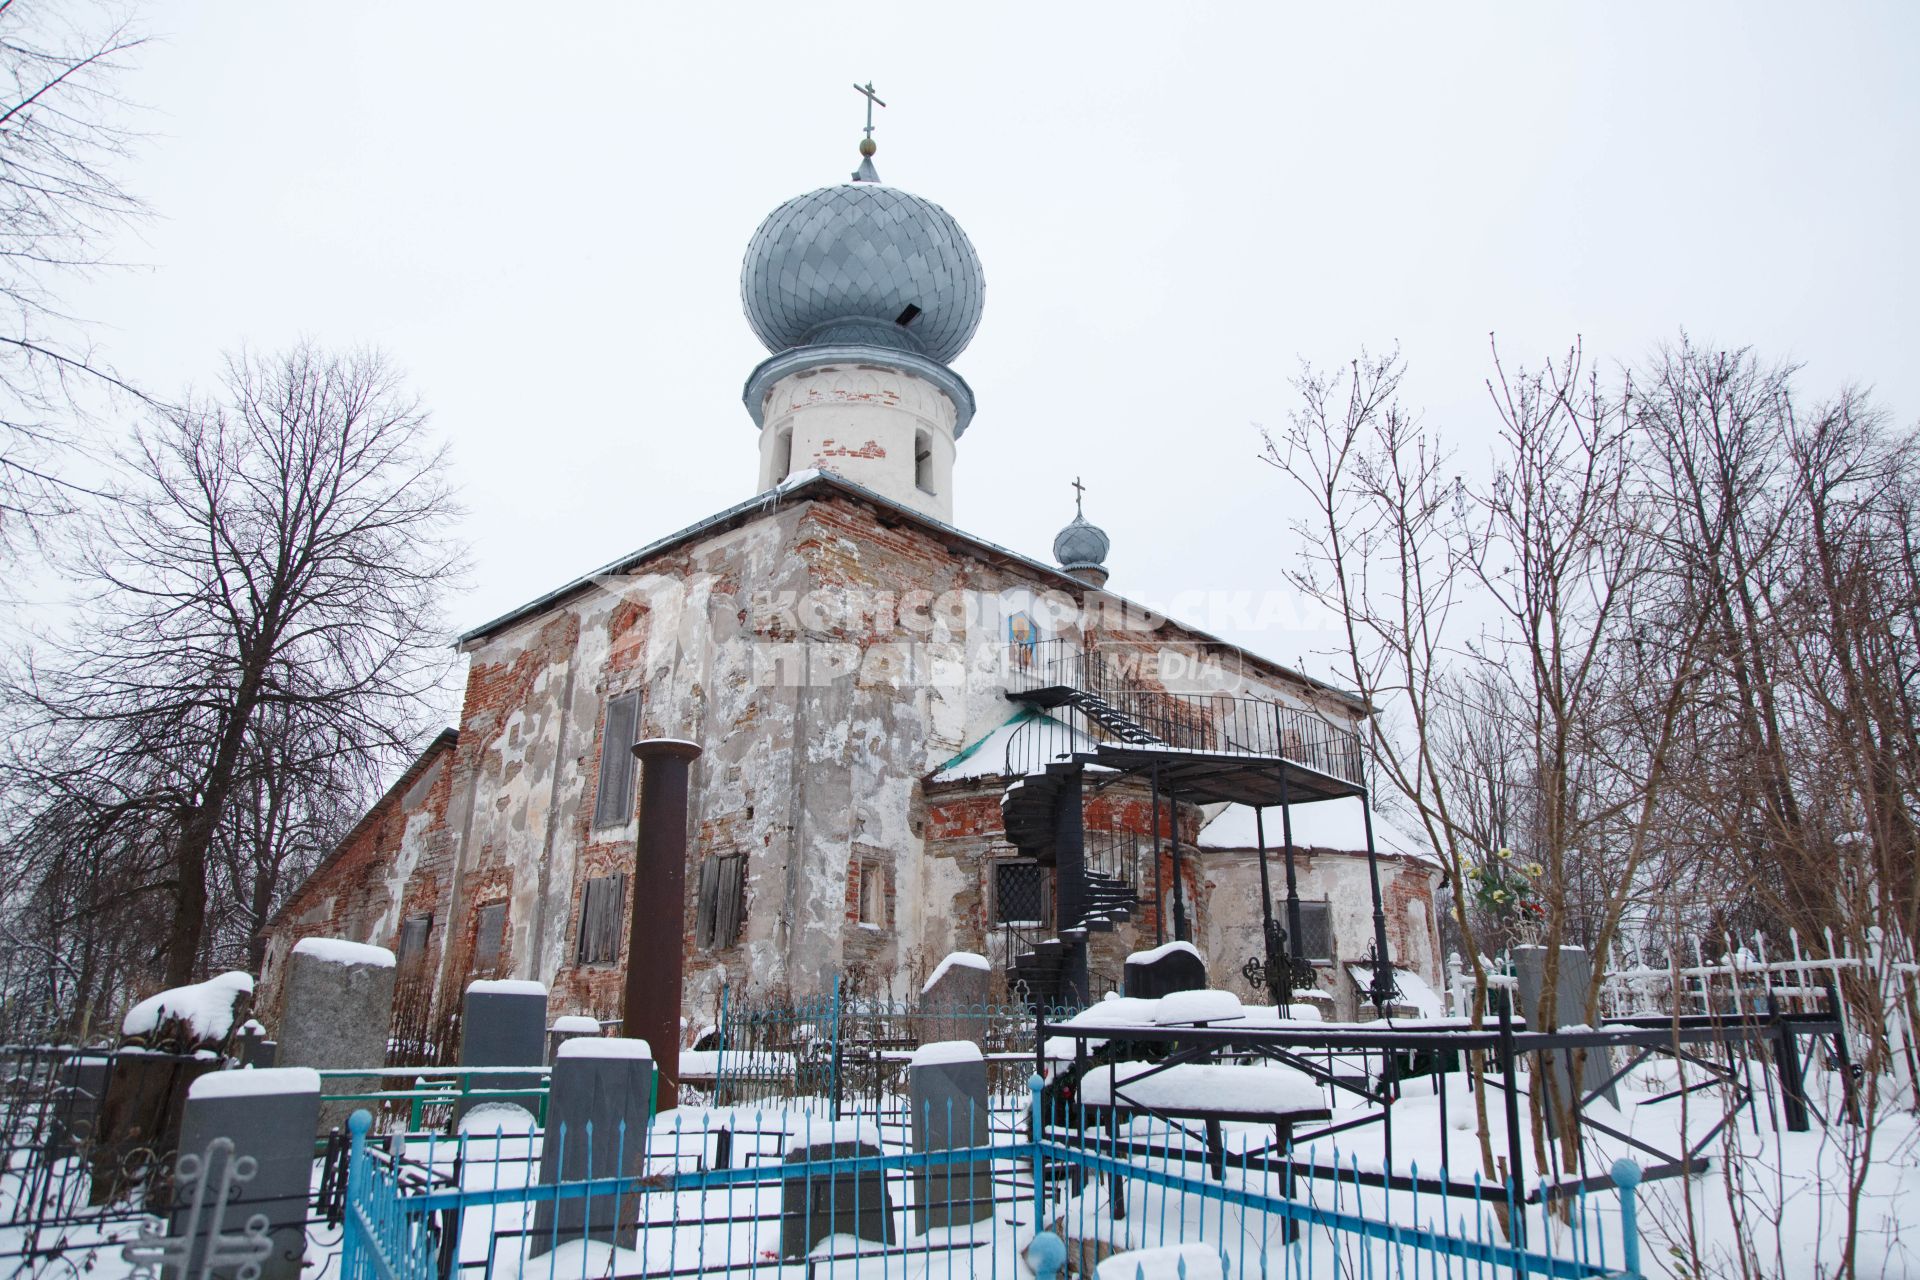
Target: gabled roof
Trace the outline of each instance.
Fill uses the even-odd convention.
[[[645,563],[702,537],[750,524],[794,503],[838,496],[862,502],[898,521],[918,526],[944,540],[951,549],[989,563],[1011,564],[1078,597],[1094,590],[1087,582],[1061,569],[980,538],[900,504],[834,473],[814,470],[791,475],[779,485],[643,547],[461,635],[456,644],[464,651],[512,626],[587,591],[600,579],[632,572]],[[1355,693],[1302,673],[1173,618],[1168,621],[1202,642],[1220,647],[1312,690],[1338,699],[1362,715],[1373,709]],[[1154,611],[1103,589],[1099,593],[1143,614]]]

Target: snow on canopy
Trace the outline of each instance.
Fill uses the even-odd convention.
[[[1190,942],[1182,941],[1175,941],[1166,943],[1152,949],[1134,952],[1127,956],[1125,963],[1137,965],[1152,964],[1169,955],[1179,952],[1184,952],[1200,959],[1200,954],[1196,946]]]
[[[1313,802],[1291,806],[1293,846],[1365,853],[1366,845],[1365,819],[1359,798]],[[1251,850],[1260,847],[1254,807],[1230,803],[1199,831],[1197,843],[1203,849]],[[1433,861],[1425,843],[1400,830],[1376,813],[1373,822],[1376,851]],[[1283,826],[1278,808],[1268,808],[1265,814],[1265,842],[1269,852],[1283,848]]]
[[[135,1005],[122,1022],[122,1035],[130,1039],[151,1037],[172,1022],[184,1026],[186,1043],[194,1046],[218,1044],[226,1040],[234,1026],[236,1007],[254,991],[254,979],[246,972],[230,971],[201,983],[166,990]]]

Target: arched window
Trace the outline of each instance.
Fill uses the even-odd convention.
[[[915,453],[915,476],[916,486],[922,491],[930,494],[935,492],[933,477],[933,458],[931,437],[929,432],[921,430],[916,432]]]
[[[771,477],[772,483],[777,484],[786,479],[791,470],[792,450],[792,430],[789,426],[780,432],[775,444]]]

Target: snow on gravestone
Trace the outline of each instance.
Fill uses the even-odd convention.
[[[825,1121],[800,1113],[789,1113],[784,1162],[789,1169],[783,1181],[780,1257],[784,1259],[804,1258],[820,1243],[837,1234],[892,1245],[895,1241],[892,1204],[884,1171],[876,1167],[852,1171],[813,1168],[824,1162],[881,1156],[878,1128],[869,1120]]]
[[[391,1026],[395,978],[395,957],[387,948],[316,936],[297,942],[288,958],[276,1055],[278,1066],[326,1069],[383,1067]],[[357,1104],[351,1099],[321,1103],[316,1122],[320,1133],[343,1126]],[[368,1093],[380,1087],[378,1075],[328,1079],[324,1092],[331,1094]]]
[[[984,1014],[989,992],[990,964],[984,956],[968,952],[953,952],[946,956],[923,987],[920,1002],[921,1023],[920,1036],[922,1043],[966,1040],[984,1043],[985,1021]]]
[[[1126,958],[1124,969],[1124,992],[1127,997],[1153,999],[1179,991],[1205,989],[1207,982],[1205,966],[1196,948],[1189,942],[1172,942],[1151,950],[1133,953]]]
[[[923,1153],[991,1146],[988,1081],[982,1049],[970,1041],[956,1040],[923,1045],[913,1053],[910,1065],[910,1098],[914,1152]],[[915,1200],[917,1231],[970,1224],[991,1217],[994,1211],[991,1163],[987,1162],[933,1164],[921,1175]]]
[[[565,1015],[555,1018],[548,1030],[548,1062],[556,1061],[559,1049],[567,1042],[584,1037],[599,1037],[603,1035],[603,1029],[597,1019],[583,1015]]]
[[[500,1067],[523,1066],[537,1069],[535,1074],[483,1073],[470,1077],[469,1089],[499,1091],[530,1091],[539,1088],[538,1069],[545,1065],[548,990],[540,983],[526,980],[481,980],[470,983],[466,989],[461,1040],[461,1065],[467,1067]],[[501,1101],[517,1102],[532,1108],[537,1100],[529,1092],[517,1097],[499,1097]],[[461,1115],[473,1104],[463,1103],[456,1112]]]
[[[235,1204],[220,1227],[223,1235],[231,1234],[256,1213],[267,1218],[272,1246],[259,1271],[260,1280],[299,1280],[305,1253],[307,1209],[321,1082],[316,1072],[308,1068],[224,1070],[200,1077],[190,1088],[182,1123],[180,1152],[206,1158],[210,1143],[223,1136],[234,1144],[227,1161],[254,1160],[254,1176],[234,1190]],[[192,1215],[188,1185],[176,1175],[177,1201],[168,1232],[176,1236],[200,1233],[185,1273],[194,1276],[204,1261],[205,1237],[212,1225],[209,1215]],[[228,1167],[217,1161],[203,1170],[209,1192],[217,1191]],[[229,1268],[214,1268],[213,1276],[234,1274]]]
[[[170,1162],[175,1150],[188,1087],[198,1077],[218,1067],[229,1047],[235,1027],[244,1019],[253,991],[253,977],[238,971],[222,974],[202,983],[166,990],[135,1005],[122,1022],[122,1051],[116,1055],[96,1125],[99,1140],[92,1153],[91,1204],[102,1204],[123,1194],[128,1176],[145,1161]],[[156,1198],[165,1201],[164,1187]]]
[[[540,1167],[540,1184],[608,1177],[638,1178],[644,1171],[648,1144],[648,1123],[654,1073],[652,1051],[646,1040],[579,1035],[559,1046],[553,1066]],[[542,1201],[536,1206],[530,1252],[536,1257],[581,1236],[631,1247],[636,1229],[635,1220],[621,1221],[622,1196],[601,1195],[557,1201]]]

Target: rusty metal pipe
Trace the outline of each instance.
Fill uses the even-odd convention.
[[[683,986],[689,767],[702,754],[699,745],[679,739],[648,739],[631,748],[641,763],[639,829],[624,992],[622,1034],[647,1040],[652,1049],[657,1076],[657,1108],[663,1111],[677,1106]]]

